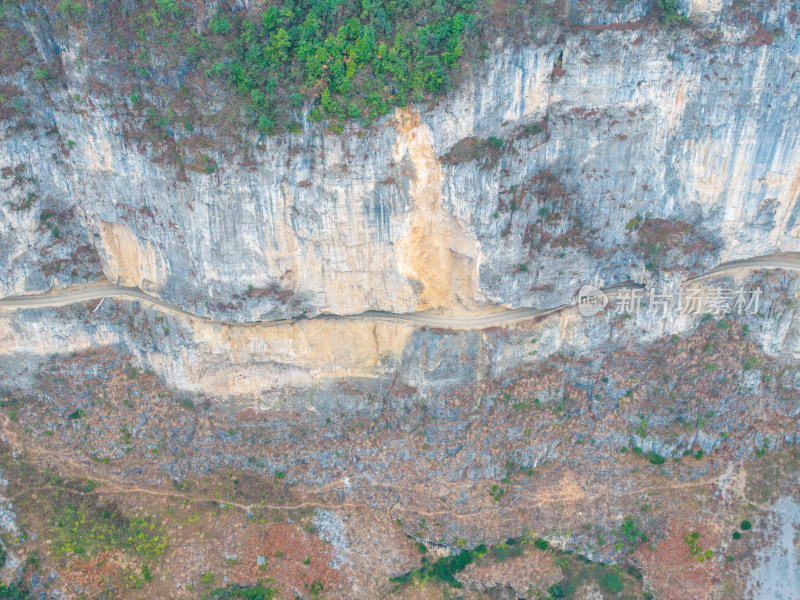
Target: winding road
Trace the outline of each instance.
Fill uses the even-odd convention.
[[[137,288],[114,285],[107,283],[97,283],[40,293],[0,298],[0,312],[5,311],[57,307],[109,297],[143,301],[165,312],[204,322],[243,327],[270,324],[291,324],[298,319],[246,322],[213,320],[190,313],[178,306],[148,294]],[[349,315],[334,315],[324,314],[311,318],[322,320],[340,320],[349,321],[365,319],[386,319],[413,323],[421,325],[454,329],[479,329],[509,324],[560,311],[570,305],[565,304],[556,307],[544,309],[532,308],[522,308],[465,316],[451,316],[427,312],[399,313],[372,311]],[[800,271],[800,253],[780,253],[726,262],[702,274],[685,280],[681,285],[690,285],[720,274],[738,271],[761,269],[778,269]],[[644,285],[625,282],[602,289],[611,299],[622,289],[642,289]]]
[[[780,269],[794,271],[800,271],[800,253],[777,253],[747,259],[743,259],[726,262],[700,275],[689,278],[682,283],[686,285],[703,280],[722,273],[747,270],[768,269]]]

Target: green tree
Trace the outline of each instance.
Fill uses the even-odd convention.
[[[270,38],[267,51],[270,58],[273,62],[281,62],[287,60],[289,56],[287,50],[291,45],[288,32],[284,28],[279,28],[269,36]]]

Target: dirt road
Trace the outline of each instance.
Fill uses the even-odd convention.
[[[200,321],[243,327],[268,324],[288,324],[295,320],[250,322],[218,321],[193,315],[180,307],[146,293],[136,288],[119,286],[104,282],[34,294],[8,297],[0,299],[0,311],[8,311],[65,306],[70,304],[102,299],[108,297],[143,301],[165,312]],[[380,319],[398,320],[423,325],[456,329],[480,329],[508,324],[556,312],[570,305],[561,305],[550,308],[521,308],[471,315],[452,316],[427,312],[399,313],[372,311],[351,315],[319,315],[313,319],[341,320]],[[722,273],[745,270],[766,269],[779,269],[800,271],[800,252],[768,255],[724,263],[707,272],[684,281],[682,285],[689,285]],[[643,288],[641,284],[626,282],[602,289],[612,300],[620,289]]]

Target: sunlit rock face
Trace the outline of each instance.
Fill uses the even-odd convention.
[[[448,96],[432,108],[416,107],[394,113],[367,131],[331,135],[308,121],[302,133],[260,140],[250,154],[215,155],[216,172],[177,175],[146,150],[124,142],[125,118],[88,89],[77,36],[61,52],[69,94],[86,94],[82,110],[55,110],[51,102],[32,107],[35,122],[55,124],[60,136],[8,130],[0,141],[0,162],[8,182],[19,172],[25,182],[35,179],[36,193],[30,209],[20,210],[32,184],[11,186],[0,210],[0,293],[8,295],[101,278],[141,288],[199,314],[238,320],[267,319],[324,312],[347,314],[373,309],[400,312],[429,309],[470,310],[487,304],[549,306],[567,300],[584,281],[611,282],[652,277],[646,262],[659,261],[660,270],[695,271],[725,259],[799,249],[797,196],[800,191],[800,127],[793,117],[798,95],[798,35],[785,5],[763,9],[762,22],[782,32],[773,43],[760,45],[722,20],[723,2],[692,2],[679,8],[708,29],[666,31],[637,25],[644,3],[629,2],[624,11],[609,11],[623,24],[606,26],[602,3],[573,3],[569,9],[572,21],[601,27],[569,30],[552,42],[520,45],[498,41],[487,60],[465,72]],[[682,251],[666,258],[650,256],[658,243],[667,251],[680,244]],[[48,211],[63,218],[55,239],[52,219],[41,219]]]

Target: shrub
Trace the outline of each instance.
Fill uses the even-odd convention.
[[[743,531],[747,531],[751,529],[752,525],[750,521],[745,520],[741,522],[740,527]]]
[[[688,22],[688,19],[679,14],[677,10],[678,6],[678,0],[660,0],[660,4],[662,11],[662,22],[668,25],[673,25],[682,24]]]
[[[475,137],[468,137],[461,140],[454,145],[447,154],[443,155],[440,159],[447,164],[451,165],[462,164],[474,161],[481,161],[483,165],[494,166],[501,156],[503,143],[501,139],[494,137],[487,139],[483,139]],[[514,211],[516,206],[511,207]]]
[[[648,461],[654,465],[661,465],[665,463],[665,458],[662,456],[654,452],[648,452]]]
[[[629,542],[634,543],[638,541],[642,535],[642,531],[640,530],[636,521],[633,517],[627,516],[624,521],[621,529],[620,534],[626,538]]]
[[[689,547],[689,554],[697,559],[697,561],[701,563],[708,559],[710,559],[714,554],[713,550],[709,549],[703,550],[698,543],[699,539],[699,533],[695,531],[688,534],[684,538]]]
[[[525,126],[522,130],[517,137],[520,137],[524,135],[532,135],[530,136],[541,134],[544,130],[544,126],[540,123],[533,123],[535,124]]]
[[[231,26],[230,21],[226,18],[215,18],[210,21],[211,28],[213,33],[217,35],[225,35],[229,33]]]
[[[741,532],[737,531],[734,531],[732,535],[733,539],[737,540],[741,539],[742,535]]]
[[[85,15],[85,8],[79,3],[68,0],[61,0],[56,7],[57,11],[64,15],[70,23],[76,22],[82,19]]]
[[[176,17],[180,15],[180,9],[177,4],[177,0],[156,0],[159,12],[163,15]]]
[[[83,409],[78,408],[72,413],[68,415],[68,418],[73,420],[78,419],[84,417],[86,413]]]
[[[549,542],[546,540],[541,538],[537,538],[534,540],[534,544],[538,549],[543,550],[547,550],[549,547]]]
[[[221,588],[214,591],[209,596],[211,600],[272,600],[280,593],[280,589],[265,587],[261,581],[255,585],[247,587],[243,587],[234,585],[230,585],[225,588]],[[319,580],[315,580],[310,587],[311,592],[314,597],[323,590],[323,583]]]
[[[6,585],[5,583],[0,582],[0,598],[7,600],[26,600],[29,596],[28,591],[19,587],[15,584]]]
[[[499,502],[503,497],[505,493],[505,490],[495,483],[490,489],[490,493],[493,498],[494,502]]]
[[[599,582],[602,588],[607,592],[616,594],[620,592],[624,589],[624,585],[618,574],[612,571],[608,571],[600,578]]]
[[[568,598],[572,596],[575,591],[575,586],[571,581],[567,580],[558,583],[550,587],[548,590],[549,593],[552,598]]]
[[[756,357],[750,357],[745,361],[744,368],[746,370],[751,370],[755,369],[759,367],[760,363],[759,359]]]
[[[640,225],[642,221],[642,216],[638,215],[635,217],[626,224],[625,228],[628,232],[634,229]]]
[[[498,562],[502,562],[510,556],[518,556],[524,552],[524,546],[517,544],[517,540],[512,538],[491,548],[491,550]]]

